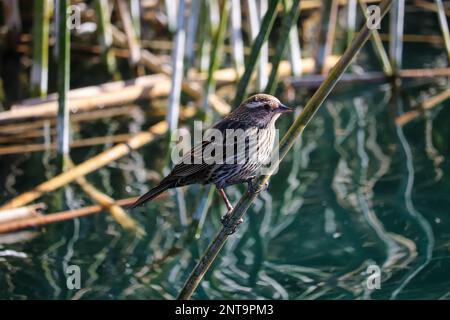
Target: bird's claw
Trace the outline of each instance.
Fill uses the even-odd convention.
[[[231,235],[235,233],[238,226],[243,223],[243,219],[241,218],[234,224],[231,223],[231,215],[228,213],[221,218],[221,222],[224,227],[227,228],[227,235]]]
[[[261,187],[260,185],[256,183],[256,177],[253,176],[247,180],[248,184],[248,192],[251,194],[257,194],[262,192],[268,189],[269,183],[267,180]]]

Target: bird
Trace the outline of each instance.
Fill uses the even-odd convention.
[[[129,208],[134,208],[152,200],[165,191],[170,189],[193,184],[214,184],[228,211],[222,219],[223,224],[227,224],[227,218],[233,207],[224,190],[228,186],[248,182],[249,188],[253,188],[253,182],[255,178],[255,174],[270,158],[275,145],[276,131],[275,123],[281,114],[294,111],[293,109],[282,104],[279,99],[271,95],[259,93],[249,97],[230,113],[211,127],[211,134],[204,134],[202,141],[185,154],[166,177],[156,186],[137,199]],[[232,138],[230,134],[235,134]]]

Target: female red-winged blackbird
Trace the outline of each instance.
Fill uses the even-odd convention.
[[[197,183],[204,184],[215,184],[230,213],[232,207],[223,189],[231,185],[246,182],[250,184],[254,177],[254,173],[269,160],[273,149],[276,135],[275,122],[281,114],[293,110],[283,105],[276,97],[266,94],[257,94],[247,99],[231,113],[211,128],[216,130],[210,134],[210,139],[205,139],[199,144],[192,148],[173,169],[169,175],[163,179],[161,183],[140,197],[131,207],[131,209],[153,199],[163,192],[168,189]]]

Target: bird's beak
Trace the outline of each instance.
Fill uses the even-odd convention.
[[[280,104],[279,107],[274,110],[277,113],[282,113],[293,112],[293,109],[282,104]]]

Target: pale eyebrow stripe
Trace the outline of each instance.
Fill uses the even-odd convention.
[[[252,103],[248,103],[247,106],[249,108],[254,108],[259,106],[263,104],[260,102],[250,102]]]

